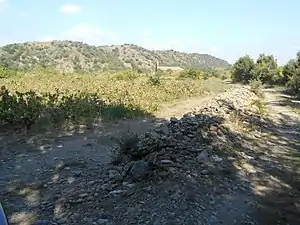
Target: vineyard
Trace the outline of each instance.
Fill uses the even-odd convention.
[[[219,79],[212,77],[208,79],[204,79],[200,77],[188,78],[183,78],[177,74],[166,75],[162,76],[138,75],[131,71],[125,71],[113,74],[103,75],[61,74],[46,71],[42,72],[37,72],[12,76],[1,79],[2,86],[1,90],[0,117],[2,124],[9,124],[15,126],[25,126],[29,127],[37,122],[42,123],[49,123],[58,125],[62,125],[66,122],[76,122],[84,120],[89,120],[97,118],[105,119],[130,118],[138,116],[143,116],[152,114],[161,109],[162,105],[171,104],[177,100],[183,100],[193,97],[204,96],[211,92],[222,91],[230,86]]]

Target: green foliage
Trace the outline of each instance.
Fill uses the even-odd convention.
[[[54,41],[52,42],[42,42],[13,44],[0,47],[0,66],[10,69],[17,70],[23,69],[32,71],[37,66],[54,68],[57,71],[66,73],[75,72],[93,73],[97,72],[110,71],[114,72],[127,69],[129,65],[133,68],[141,72],[152,69],[158,59],[161,65],[188,66],[192,66],[201,68],[218,67],[228,67],[229,63],[221,59],[205,54],[191,54],[174,51],[153,51],[134,45],[98,46],[92,46],[81,42],[63,41]]]
[[[291,60],[285,65],[283,69],[283,73],[284,81],[286,81],[286,85],[289,90],[297,97],[300,97],[300,54],[298,53],[297,52],[297,57],[295,60]]]
[[[290,60],[290,62],[289,60],[285,66],[284,64],[283,71],[282,71],[284,78],[285,76],[286,81],[291,77],[297,72],[298,64],[297,66],[298,62],[297,60]]]
[[[270,55],[260,54],[258,59],[257,59],[255,67],[254,72],[255,79],[257,79],[261,80],[263,84],[275,84],[280,78],[280,71],[279,71],[277,63],[273,55]]]
[[[251,105],[256,107],[257,109],[257,113],[258,111],[259,115],[263,116],[266,115],[268,110],[267,109],[266,103],[260,100],[254,100],[251,104]]]
[[[278,69],[279,70],[279,74],[278,78],[274,78],[276,79],[276,83],[277,85],[281,85],[281,86],[286,84],[288,80],[288,76],[286,75],[285,66],[279,66]]]
[[[147,83],[153,86],[156,86],[161,85],[161,78],[159,74],[154,74],[156,75],[150,75],[148,78]]]
[[[184,71],[180,72],[179,77],[180,78],[186,79],[184,78],[193,79],[199,79],[203,76],[201,76],[201,71],[191,68],[193,69],[189,69],[183,70]]]
[[[116,73],[112,75],[111,76],[112,79],[118,80],[131,81],[137,78],[138,77],[138,73],[134,70],[124,70],[126,71],[121,71]]]
[[[247,55],[238,59],[233,66],[232,71],[232,79],[234,82],[238,82],[246,84],[253,80],[260,80],[264,84],[277,84],[281,82],[283,77],[281,70],[278,67],[277,62],[273,55],[260,54],[256,62]]]
[[[7,70],[3,67],[0,67],[0,78],[4,78],[8,77],[6,71]]]
[[[289,78],[289,79],[286,84],[287,86],[294,95],[299,98],[300,96],[300,69],[297,69],[294,74],[290,77]]]
[[[236,82],[247,83],[252,79],[254,78],[254,73],[255,63],[253,59],[248,55],[241,57],[234,63],[232,70],[231,75],[233,82]]]
[[[249,82],[250,83],[250,87],[251,91],[257,95],[257,96],[262,97],[263,97],[262,85],[262,81],[258,79],[254,79]]]
[[[10,93],[4,86],[2,86],[0,96],[1,101],[0,102],[0,120],[6,123],[14,125],[29,125],[35,122],[41,115],[43,108],[42,97],[36,95],[35,92],[31,91],[23,93],[17,92],[14,94]]]
[[[10,70],[4,67],[1,67],[0,65],[0,78],[6,78],[10,77],[15,76],[17,75],[17,71],[13,70]]]
[[[6,86],[3,87],[0,96],[0,125],[9,124],[15,126],[30,126],[31,124],[44,125],[45,122],[50,125],[62,126],[69,123],[74,123],[78,121],[90,121],[94,119],[110,119],[128,117],[133,117],[153,113],[167,103],[173,102],[178,99],[200,96],[207,91],[213,92],[222,91],[231,86],[224,84],[219,80],[213,78],[206,81],[189,79],[178,80],[173,77],[162,77],[155,75],[150,78],[142,74],[138,75],[135,79],[116,79],[116,74],[97,75],[75,74],[62,74],[47,70],[43,71],[41,68],[33,73],[23,73],[22,76],[2,78],[1,83]]]
[[[217,78],[222,79],[222,78],[225,74],[225,71],[222,69],[214,69],[213,72],[213,76]]]
[[[209,79],[210,76],[206,73],[203,74],[203,79],[205,80]]]
[[[83,92],[71,93],[64,93],[57,90],[54,94],[50,93],[44,93],[40,95],[33,91],[23,92],[25,93],[15,92],[16,93],[11,92],[4,86],[2,86],[0,96],[0,122],[3,124],[8,124],[16,126],[25,126],[29,127],[34,124],[42,120],[51,120],[52,123],[58,125],[63,121],[77,122],[83,119],[101,117],[110,119],[124,117],[129,117],[146,114],[145,112],[136,108],[132,105],[126,106],[123,104],[112,103],[108,105],[100,99],[97,93],[87,93]]]

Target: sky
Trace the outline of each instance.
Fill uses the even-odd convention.
[[[98,45],[133,43],[151,49],[171,49],[179,51],[203,53],[211,54],[232,63],[239,57],[247,54],[256,59],[259,53],[274,54],[278,60],[279,64],[283,64],[296,56],[296,52],[300,49],[300,31],[298,24],[300,9],[300,0],[254,0],[250,1],[234,0],[187,0],[183,1],[159,0],[144,1],[140,0],[26,0],[0,0],[0,45],[18,42],[37,41],[66,40],[82,41],[89,44]]]

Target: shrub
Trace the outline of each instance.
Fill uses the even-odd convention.
[[[70,93],[64,93],[57,90],[55,94],[49,93],[43,93],[39,95],[35,91],[30,91],[22,93],[18,92],[12,93],[3,86],[0,93],[0,122],[3,124],[9,124],[17,126],[27,126],[27,128],[40,121],[50,121],[52,124],[57,125],[62,122],[77,122],[92,118],[100,117],[110,119],[125,117],[132,117],[140,115],[144,115],[147,113],[131,104],[126,105],[122,103],[114,102],[107,104],[101,99],[97,93],[88,93],[84,92]]]
[[[221,91],[230,86],[225,85],[218,79],[205,81],[189,79],[182,80],[170,79],[155,75],[151,76],[140,75],[135,80],[115,80],[114,75],[95,75],[95,76],[79,74],[57,74],[49,76],[48,75],[32,73],[25,73],[21,76],[11,77],[1,79],[2,84],[6,86],[2,88],[0,99],[0,124],[9,124],[21,125],[39,122],[38,125],[45,125],[44,120],[51,126],[55,124],[64,126],[68,123],[90,122],[94,119],[110,119],[148,115],[158,110],[167,103],[171,103],[178,99],[200,96],[207,90],[212,91]]]
[[[15,76],[17,75],[17,71],[11,70],[9,70],[5,68],[0,66],[0,78],[6,78],[10,77]]]
[[[300,96],[300,71],[298,71],[298,72],[294,74],[294,75],[290,77],[286,85],[289,90],[290,90],[292,94],[299,98]]]
[[[210,77],[209,74],[205,73],[204,72],[203,79],[206,80]]]
[[[179,78],[197,79],[201,78],[201,72],[199,70],[193,69],[188,69],[183,71],[179,74]]]
[[[251,91],[257,95],[257,96],[262,97],[263,97],[262,84],[262,82],[261,81],[257,79],[254,79],[250,81],[250,85]]]
[[[266,103],[263,102],[259,100],[254,100],[251,104],[251,105],[256,107],[257,109],[257,113],[262,116],[263,116],[267,114],[267,110]]]
[[[233,82],[236,82],[247,83],[252,79],[254,78],[254,72],[255,64],[254,60],[247,55],[243,57],[240,57],[234,64],[232,68],[231,75]]]
[[[111,75],[111,78],[117,80],[131,81],[137,78],[139,72],[138,72],[135,70],[125,70],[127,71],[122,71]]]
[[[0,97],[1,101],[0,102],[0,120],[6,123],[15,125],[16,124],[20,124],[24,125],[29,126],[33,123],[40,117],[43,107],[42,98],[36,95],[35,92],[31,91],[23,93],[17,92],[15,94],[11,94],[6,88],[5,85],[1,87]]]
[[[153,86],[157,86],[161,84],[161,79],[159,75],[152,75],[154,76],[149,76],[147,82],[149,84]]]

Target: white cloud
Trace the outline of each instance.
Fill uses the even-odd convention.
[[[73,4],[69,3],[65,4],[60,7],[60,11],[65,14],[71,14],[78,13],[81,9],[82,8],[78,5]]]
[[[152,37],[151,39],[150,33],[146,30],[142,32],[141,33],[140,38],[137,43],[137,44],[142,46],[143,47],[154,50],[168,50],[172,49],[178,51],[193,53],[205,53],[210,54],[216,56],[222,55],[222,50],[220,47],[208,44],[204,44],[199,41],[176,40],[176,39],[164,41],[154,41]]]
[[[104,44],[114,43],[117,39],[115,35],[112,33],[108,31],[106,31],[102,29],[98,26],[93,25],[84,23],[80,23],[82,24],[77,24],[77,25],[64,32],[61,36],[62,39],[66,39],[70,40],[81,41],[91,44],[99,45]]]
[[[180,42],[177,40],[171,40],[164,42],[162,42],[154,41],[151,37],[149,32],[145,30],[146,31],[141,32],[140,38],[136,44],[140,45],[143,47],[154,50],[155,48],[156,50],[158,49],[162,50],[167,49],[176,49],[180,46]]]
[[[156,40],[151,37],[150,32],[146,31],[141,32],[140,35],[136,35],[137,39],[135,41],[131,41],[133,37],[125,37],[125,35],[122,35],[122,39],[117,36],[117,34],[111,32],[103,29],[96,25],[85,23],[80,23],[61,33],[57,35],[52,36],[52,35],[39,38],[40,41],[64,40],[79,41],[94,45],[103,45],[118,44],[131,43],[139,45],[148,49],[155,50],[168,50],[172,49],[178,51],[193,53],[195,52],[200,53],[205,53],[213,55],[217,57],[224,58],[226,57],[226,51],[218,46],[215,46],[207,44],[203,44],[199,41],[195,41],[177,40],[176,39],[164,41]]]
[[[85,43],[96,45],[100,45],[117,44],[118,38],[112,32],[106,31],[95,25],[84,23],[80,23],[61,33],[56,35],[51,35],[43,36],[39,38],[39,41],[43,41],[62,40],[81,41]]]
[[[7,5],[8,4],[7,0],[0,0],[0,11],[3,11]]]

